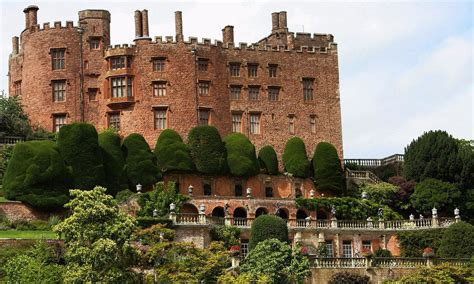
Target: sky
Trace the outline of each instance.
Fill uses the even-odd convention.
[[[426,131],[441,129],[458,138],[474,140],[473,64],[474,4],[470,1],[419,2],[359,1],[348,2],[290,1],[259,1],[255,0],[235,1],[92,1],[10,1],[0,0],[0,90],[7,90],[8,56],[11,52],[11,36],[18,36],[24,27],[23,8],[29,5],[39,5],[38,23],[72,20],[77,23],[77,11],[87,9],[105,9],[111,11],[111,44],[133,43],[134,33],[134,10],[149,9],[150,36],[174,36],[174,11],[181,10],[183,14],[183,27],[185,39],[189,36],[221,40],[223,26],[234,25],[235,42],[253,43],[271,33],[271,12],[287,11],[289,30],[293,32],[328,33],[333,34],[338,46],[343,137],[345,158],[381,158],[396,153],[403,153],[406,145]]]

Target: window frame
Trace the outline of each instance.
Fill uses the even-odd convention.
[[[352,241],[343,241],[342,244],[342,257],[345,258],[352,258],[353,256],[353,246]],[[350,249],[350,254],[347,254],[347,253]]]
[[[232,101],[236,101],[241,100],[242,89],[242,85],[230,85],[229,90],[230,94],[230,98]],[[238,90],[238,92],[233,92],[236,90]]]
[[[233,62],[229,63],[229,73],[230,77],[240,77],[240,75],[241,63],[237,62]]]
[[[152,82],[152,89],[153,97],[166,97],[167,93],[167,81],[158,80]]]
[[[52,91],[52,96],[53,102],[65,102],[66,100],[66,94],[67,82],[65,79],[61,79],[59,80],[53,80],[51,81]],[[56,88],[56,87],[60,85],[62,86],[62,89]]]
[[[128,67],[127,56],[121,55],[119,56],[113,56],[109,58],[110,66],[110,70],[120,70],[125,69]]]
[[[232,128],[232,132],[235,133],[242,133],[242,120],[243,116],[241,112],[232,112],[231,114]],[[238,117],[240,118],[238,119],[234,119]],[[236,129],[238,128],[239,128],[237,132]]]
[[[164,72],[166,67],[166,62],[167,58],[165,57],[160,56],[158,57],[152,57],[151,62],[152,60],[152,71],[157,72]]]
[[[199,108],[198,113],[198,117],[199,125],[211,125],[211,110],[207,108]],[[207,117],[202,116],[205,112],[207,115]],[[205,124],[203,122],[204,120],[208,123]],[[203,119],[204,117],[205,119]]]
[[[60,128],[65,125],[67,124],[67,114],[53,114],[53,133],[55,133],[59,132]],[[63,118],[63,123],[58,123],[58,119],[61,119],[59,118]]]
[[[277,76],[277,74],[278,64],[269,64],[268,66],[269,74],[269,78],[276,78]]]
[[[65,60],[66,54],[66,48],[53,48],[50,50],[51,58],[52,70],[62,70],[66,69],[66,64]]]
[[[260,135],[261,133],[261,113],[249,113],[249,130],[250,134],[256,135]],[[251,118],[257,118],[256,120]]]
[[[313,78],[304,78],[302,79],[303,89],[303,99],[305,102],[309,102],[314,100],[314,85],[315,79]]]
[[[210,96],[210,88],[211,82],[208,80],[199,80],[198,83],[198,92],[200,96]]]
[[[260,86],[252,85],[250,87],[249,85],[247,89],[248,95],[248,100],[251,101],[259,101],[260,93]]]
[[[259,64],[257,63],[248,63],[247,66],[247,74],[249,78],[254,78],[258,77],[258,70]]]
[[[154,121],[154,129],[157,130],[161,130],[168,129],[168,107],[157,107],[153,109]],[[157,114],[159,113],[164,113],[164,116],[162,117],[158,117]],[[161,120],[161,123],[157,123],[160,122]]]
[[[123,98],[129,98],[133,97],[133,77],[131,76],[115,76],[110,78],[109,86],[110,90],[110,98],[114,99]],[[120,81],[120,85],[115,85],[114,87],[114,82],[118,82],[119,79]],[[118,91],[113,91],[116,90]]]
[[[288,117],[288,128],[289,134],[295,134],[295,115],[293,114],[289,114]]]
[[[280,99],[280,91],[281,87],[277,86],[270,86],[267,88],[268,96],[268,100],[271,102],[278,102]]]
[[[198,65],[198,71],[201,72],[206,72],[208,71],[209,63],[209,59],[205,58],[198,58],[197,67]]]
[[[312,134],[315,134],[316,132],[316,115],[310,115],[310,130]]]
[[[89,44],[90,50],[100,50],[101,48],[101,38],[99,37],[90,37],[89,40]]]
[[[107,125],[109,128],[113,128],[118,131],[122,130],[121,129],[121,112],[108,112],[107,115]],[[115,121],[115,119],[113,122],[112,118],[117,118],[119,119]],[[112,126],[114,125],[118,125],[118,127]]]

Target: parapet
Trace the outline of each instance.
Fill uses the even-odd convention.
[[[105,51],[105,55],[104,56],[105,58],[114,56],[118,56],[129,55],[129,56],[134,55],[135,51],[135,45],[124,44],[120,45],[119,44],[112,46],[108,46]]]
[[[79,22],[82,20],[93,18],[98,19],[104,19],[110,22],[111,20],[111,15],[109,11],[105,10],[88,10],[90,9],[86,10],[79,11]]]

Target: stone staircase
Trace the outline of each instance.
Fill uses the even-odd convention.
[[[347,180],[348,179],[354,179],[361,182],[375,183],[376,184],[382,182],[382,180],[372,172],[368,170],[351,170],[347,168],[345,172]]]

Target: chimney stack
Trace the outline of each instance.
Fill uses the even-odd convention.
[[[176,37],[176,41],[178,42],[182,42],[184,39],[183,32],[182,13],[181,11],[175,11],[175,21]]]
[[[148,16],[148,12],[145,8],[141,13],[142,21],[142,36],[147,38],[149,37],[149,33]]]
[[[287,31],[287,12],[285,11],[281,11],[279,14],[279,29]]]
[[[19,38],[17,36],[13,36],[15,37],[12,37],[12,55],[17,55],[19,52]]]
[[[143,36],[142,29],[142,15],[140,11],[138,10],[136,10],[135,13],[135,38],[140,38]]]
[[[279,13],[277,12],[273,12],[272,15],[272,32],[276,32],[274,31],[278,30],[279,26]]]
[[[27,29],[31,27],[32,26],[36,26],[37,24],[37,12],[39,9],[38,7],[34,5],[31,5],[26,8],[22,11],[25,13],[25,28]]]
[[[230,43],[234,43],[234,27],[230,25],[228,25],[223,28],[225,29],[222,29],[223,33],[223,45],[226,46]]]

